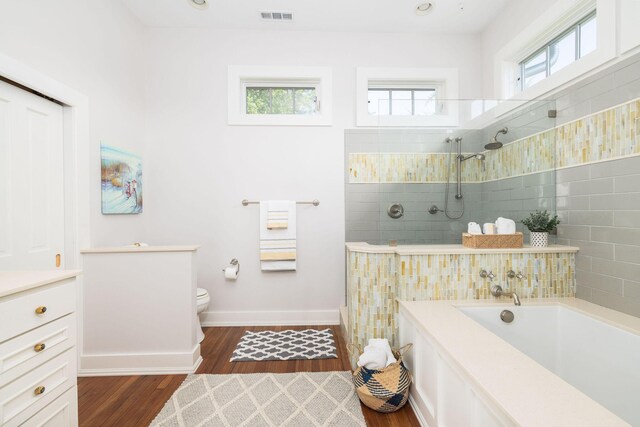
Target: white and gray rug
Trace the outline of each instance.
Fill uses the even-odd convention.
[[[231,357],[230,362],[245,361],[293,360],[298,359],[318,359],[337,358],[336,347],[331,329],[318,330],[312,329],[305,330],[265,331],[255,332],[247,331],[243,336]]]
[[[271,426],[304,427],[311,426],[354,427],[367,426],[351,378],[351,372],[335,372],[321,372],[282,374],[270,374],[190,375],[170,398],[152,423],[153,427],[166,427]]]

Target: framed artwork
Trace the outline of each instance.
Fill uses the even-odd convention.
[[[137,214],[143,211],[142,179],[142,162],[140,156],[106,145],[101,145],[101,188],[102,214]]]

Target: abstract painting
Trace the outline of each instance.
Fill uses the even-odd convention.
[[[142,162],[140,156],[106,145],[101,145],[101,178],[102,214],[137,214],[142,212],[143,203],[142,188]]]

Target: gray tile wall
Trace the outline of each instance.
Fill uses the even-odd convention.
[[[558,170],[556,174],[557,184],[557,209],[562,222],[558,229],[558,243],[579,246],[580,251],[576,261],[577,297],[636,316],[640,316],[640,156]],[[562,92],[557,99],[558,125],[640,97],[640,55],[636,55]]]

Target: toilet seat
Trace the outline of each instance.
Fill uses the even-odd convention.
[[[208,293],[206,289],[202,288],[197,288],[197,298],[199,299],[204,298],[208,296]]]

